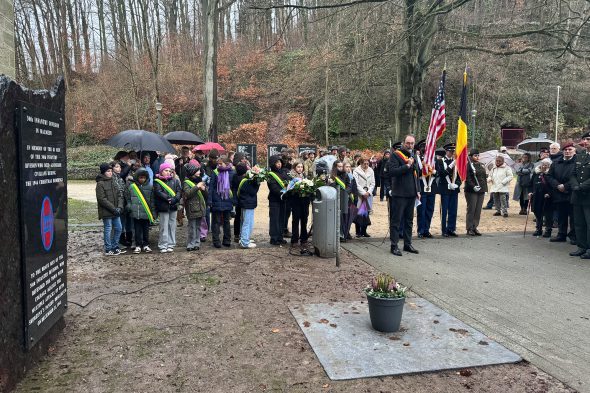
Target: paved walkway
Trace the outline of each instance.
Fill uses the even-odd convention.
[[[401,258],[389,254],[389,242],[356,242],[343,244],[344,247],[379,270],[391,273],[416,293],[519,354],[527,360],[581,392],[590,392],[590,262],[566,255],[574,247],[564,243],[557,244],[530,237],[523,239],[522,234],[504,233],[471,238],[415,240],[414,245],[421,253],[416,256],[407,253]]]

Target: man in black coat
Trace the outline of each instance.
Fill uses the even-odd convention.
[[[552,192],[551,197],[553,203],[553,207],[558,214],[558,232],[557,236],[550,239],[551,242],[566,242],[569,235],[572,244],[575,244],[575,235],[573,211],[571,203],[571,192],[572,190],[570,181],[576,165],[575,148],[573,144],[566,144],[563,149],[563,156],[555,160],[551,166],[547,175],[547,179],[551,187]],[[568,234],[568,220],[569,222],[570,231]]]
[[[403,255],[398,247],[400,225],[403,225],[404,251],[417,254],[419,252],[412,246],[411,241],[413,222],[413,216],[416,200],[420,198],[420,188],[418,182],[418,167],[414,159],[414,151],[415,139],[413,135],[407,135],[400,149],[395,151],[391,156],[387,166],[387,173],[389,177],[391,186],[390,211],[390,231],[391,253],[397,256]]]
[[[583,259],[590,259],[590,131],[585,133],[582,137],[586,144],[586,151],[577,156],[576,159],[574,171],[570,180],[570,186],[572,190],[572,199],[573,211],[575,218],[574,222],[578,249],[570,254],[572,256],[579,256]]]

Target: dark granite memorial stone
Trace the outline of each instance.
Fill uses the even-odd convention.
[[[67,213],[65,152],[65,128],[63,118],[65,107],[65,88],[61,77],[51,91],[36,91],[25,89],[7,77],[0,75],[0,202],[0,310],[0,391],[7,391],[13,388],[20,378],[46,353],[50,344],[64,325],[62,316],[66,306],[66,277]]]

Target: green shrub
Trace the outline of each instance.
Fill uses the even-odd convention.
[[[118,151],[122,149],[101,145],[95,145],[91,146],[81,146],[67,149],[67,162],[68,168],[98,168],[99,165],[104,162],[110,162]]]

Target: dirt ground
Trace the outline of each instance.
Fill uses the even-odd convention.
[[[100,250],[102,231],[85,229],[70,232],[68,270],[68,308],[65,330],[38,368],[30,371],[16,392],[390,392],[574,392],[559,381],[526,362],[464,370],[335,382],[329,379],[288,309],[288,305],[364,300],[362,291],[374,273],[372,267],[347,252],[342,253],[342,265],[337,269],[333,259],[291,256],[285,247],[263,247],[253,250],[213,249],[209,240],[199,252],[184,252],[185,228],[178,228],[178,249],[172,254],[147,254],[104,257]],[[482,231],[518,229],[524,219],[513,214],[507,219],[485,216]],[[262,246],[266,239],[266,199],[261,194],[255,236]],[[384,236],[386,232],[386,205],[376,202],[372,234]],[[152,245],[156,240],[156,230],[151,235]]]

